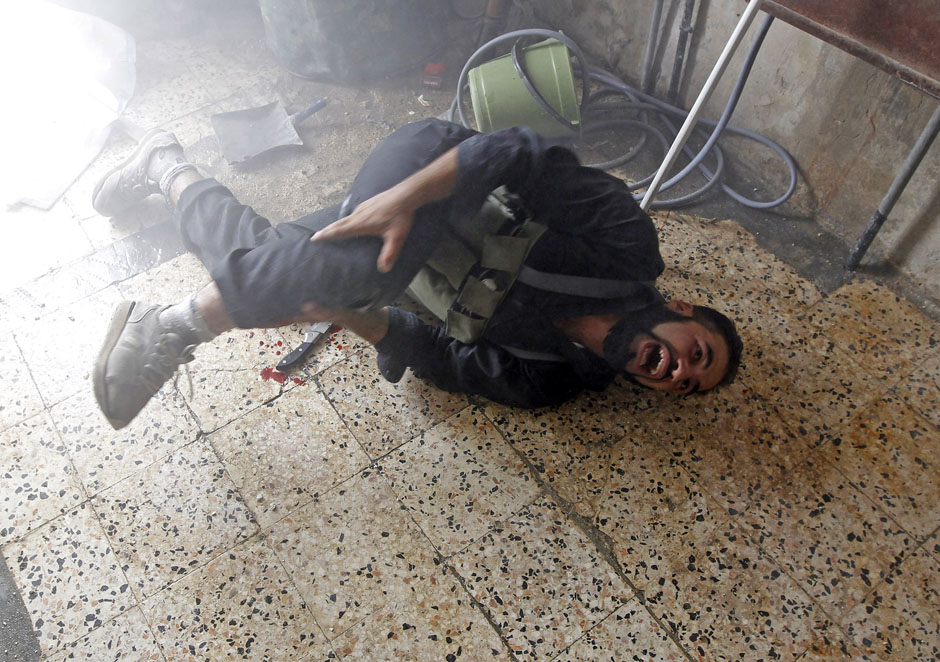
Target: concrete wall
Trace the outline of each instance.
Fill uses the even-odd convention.
[[[858,238],[938,102],[875,68],[778,20],[771,28],[733,118],[735,124],[763,133],[786,147],[800,163],[802,179],[798,192],[786,209],[794,218],[809,214],[849,246]],[[531,4],[537,16],[577,40],[593,62],[611,70],[632,83],[639,83],[654,0],[537,0]],[[933,299],[940,296],[940,143],[933,146],[866,257],[866,264],[886,260],[910,274]],[[705,80],[745,6],[744,0],[699,0],[685,80],[679,99],[688,108]],[[665,97],[669,84],[683,0],[666,0],[666,41],[656,55],[660,73],[656,82],[657,96]],[[764,15],[760,13],[709,104],[707,116],[717,118],[728,97],[748,45]],[[735,155],[757,168],[765,167],[763,149],[739,150]],[[781,166],[769,165],[766,175],[771,182],[781,181]]]

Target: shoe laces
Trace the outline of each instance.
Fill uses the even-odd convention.
[[[174,375],[178,366],[193,360],[193,352],[195,345],[184,346],[181,350],[177,345],[178,337],[174,334],[165,334],[156,341],[156,351],[152,355],[151,360],[143,365],[139,378],[140,383],[152,392],[157,392],[169,378]]]

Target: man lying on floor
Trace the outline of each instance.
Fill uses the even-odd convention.
[[[621,373],[643,386],[683,394],[711,389],[734,378],[742,348],[732,321],[712,309],[664,299],[653,285],[663,269],[655,228],[622,182],[602,171],[581,166],[572,152],[518,126],[485,135],[441,120],[422,120],[399,129],[378,146],[357,174],[344,203],[275,227],[237,200],[222,184],[199,175],[172,134],[152,131],[129,158],[98,183],[92,200],[97,212],[116,215],[153,194],[162,193],[175,208],[175,221],[185,244],[204,263],[214,281],[171,307],[126,301],[116,309],[94,369],[94,389],[100,408],[115,429],[127,425],[199,345],[232,328],[271,328],[298,322],[335,321],[376,346],[380,374],[395,383],[407,369],[445,390],[475,394],[512,406],[536,407],[564,402],[585,388],[602,390]],[[442,327],[425,324],[414,315],[388,305],[406,289],[445,322]]]

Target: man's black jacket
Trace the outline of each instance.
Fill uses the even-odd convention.
[[[544,272],[630,281],[654,282],[664,269],[655,228],[647,214],[641,210],[622,181],[600,170],[584,167],[570,150],[549,142],[528,129],[517,127],[486,134],[476,134],[459,144],[454,213],[475,215],[491,191],[501,185],[520,196],[536,220],[548,228],[530,252],[525,264]],[[481,395],[496,402],[523,407],[536,407],[564,402],[584,388],[603,389],[617,374],[601,357],[571,341],[552,324],[553,319],[585,315],[635,311],[662,301],[655,289],[645,288],[639,300],[597,299],[547,292],[517,282],[492,318],[481,340],[468,345],[447,336],[442,327],[427,325],[408,312],[391,308],[389,333],[376,346],[383,363],[410,366],[414,374],[446,390]],[[564,361],[521,359],[504,346],[564,356]]]

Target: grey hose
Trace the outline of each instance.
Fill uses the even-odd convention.
[[[747,208],[767,209],[781,205],[792,195],[797,183],[797,166],[791,155],[777,143],[753,131],[729,125],[730,118],[740,97],[760,47],[774,18],[767,16],[748,52],[746,59],[725,109],[718,121],[700,120],[695,132],[707,142],[696,154],[687,145],[683,151],[691,161],[680,171],[661,186],[661,192],[676,185],[695,170],[699,170],[706,183],[689,194],[671,199],[654,201],[651,206],[658,209],[679,207],[691,204],[719,184],[725,193]],[[677,130],[670,117],[685,118],[687,112],[630,86],[610,72],[588,65],[581,49],[567,36],[554,31],[539,29],[516,30],[500,36],[477,49],[464,66],[458,80],[457,93],[451,105],[448,118],[470,127],[462,106],[468,71],[494,46],[531,36],[553,38],[565,44],[575,55],[575,71],[580,75],[582,83],[581,110],[583,135],[620,126],[627,126],[644,130],[643,140],[650,134],[666,149],[673,140],[647,122],[626,118],[590,119],[590,115],[602,110],[618,109],[643,112],[644,116],[651,110],[674,136]],[[754,140],[770,148],[780,156],[789,171],[790,181],[784,194],[772,201],[751,200],[720,181],[724,171],[724,157],[716,142],[725,131]],[[594,167],[611,168],[626,162],[639,153],[639,144],[627,154],[605,163],[589,164]],[[597,100],[606,96],[625,97],[613,105],[600,105]],[[591,95],[587,94],[588,78],[603,86]],[[632,186],[631,190],[645,187],[653,178],[654,172]],[[709,154],[714,155],[714,170],[705,166],[704,161]],[[700,127],[712,127],[711,134],[707,133]],[[634,192],[634,197],[639,200],[642,196]]]

